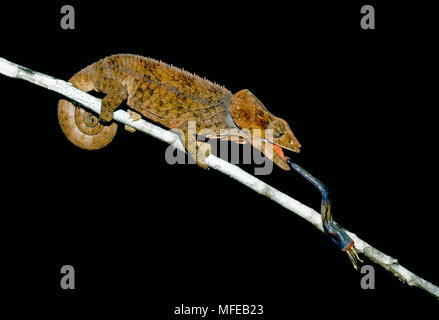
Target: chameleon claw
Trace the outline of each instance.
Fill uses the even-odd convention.
[[[128,125],[124,125],[126,126],[124,127],[126,131],[131,132],[129,133],[133,133],[137,130],[136,129]]]
[[[129,119],[134,122],[135,121],[137,121],[141,119],[142,117],[142,115],[138,113],[131,110],[128,110],[129,114]]]

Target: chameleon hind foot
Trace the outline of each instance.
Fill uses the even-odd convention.
[[[104,121],[105,122],[111,122],[113,118],[113,110],[114,110],[111,105],[111,101],[108,100],[110,99],[104,99],[108,97],[107,95],[102,101],[101,110],[100,109],[99,119]]]
[[[100,120],[107,122],[111,122],[113,119],[113,113],[119,106],[128,96],[128,92],[126,87],[119,81],[111,78],[105,77],[101,77],[96,80],[95,85],[96,89],[101,92],[107,94],[102,100],[101,104],[101,108],[99,116]]]
[[[205,159],[210,155],[211,151],[211,145],[205,142],[203,142],[197,141],[197,150],[196,161],[197,165],[204,169],[209,169],[209,168],[205,162]]]
[[[131,110],[128,110],[129,114],[129,119],[134,122],[140,120],[142,118],[141,114],[138,113]],[[125,130],[131,133],[133,133],[137,130],[131,126],[127,125],[125,125]]]

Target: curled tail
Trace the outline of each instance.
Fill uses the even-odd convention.
[[[58,117],[61,128],[67,139],[75,145],[83,149],[92,150],[96,150],[104,147],[112,141],[117,131],[117,123],[114,121],[108,124],[102,124],[96,116],[80,107],[74,105],[67,100],[61,99],[58,104]],[[93,64],[75,74],[69,81],[77,88],[86,92],[96,90],[94,78]]]

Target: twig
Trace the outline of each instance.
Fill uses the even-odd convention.
[[[206,159],[206,164],[210,167],[221,172],[238,181],[262,195],[266,196],[277,203],[308,221],[321,231],[323,231],[321,217],[319,213],[267,184],[236,166],[211,154]],[[0,57],[0,73],[13,78],[17,78],[25,80],[59,93],[64,96],[72,100],[77,102],[98,114],[100,110],[101,100],[75,88],[69,83],[59,79],[54,78],[15,64]],[[354,234],[348,231],[349,236],[354,240],[357,251],[363,254],[371,260],[380,265],[392,273],[402,281],[411,286],[419,287],[439,299],[439,287],[425,280],[401,266],[397,260],[383,253],[359,238]],[[114,119],[119,122],[129,125],[137,130],[145,133],[172,145],[179,150],[186,151],[177,135],[152,124],[142,119],[137,121],[132,121],[129,117],[129,113],[122,110],[117,110],[114,115]]]

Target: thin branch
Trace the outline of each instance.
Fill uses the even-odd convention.
[[[223,173],[245,185],[260,194],[265,196],[306,220],[323,232],[321,217],[319,213],[267,184],[236,166],[211,154],[206,159],[206,164],[210,167]],[[64,96],[82,105],[98,114],[100,110],[101,100],[75,88],[69,83],[59,79],[54,78],[15,64],[0,57],[0,73],[10,77],[22,79],[59,93]],[[392,273],[402,281],[411,286],[419,287],[439,299],[439,287],[423,279],[400,265],[398,261],[390,256],[383,253],[359,238],[354,234],[348,231],[347,232],[354,241],[356,250],[363,254],[371,260],[380,265]],[[132,121],[129,117],[129,113],[122,110],[117,110],[114,115],[114,119],[119,122],[126,124],[138,130],[172,145],[179,150],[185,151],[185,150],[178,137],[173,133],[152,124],[142,119],[137,121]]]

